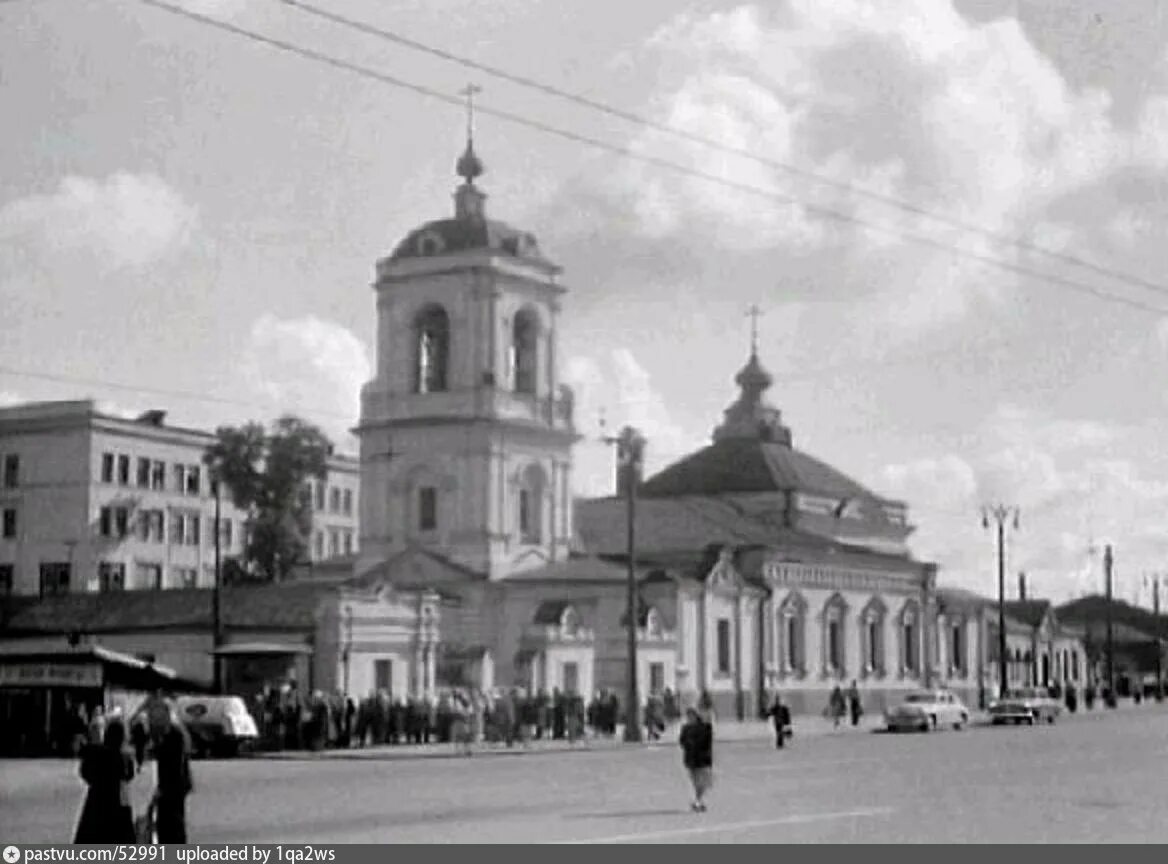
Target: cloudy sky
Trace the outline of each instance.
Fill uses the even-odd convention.
[[[1168,258],[1164,199],[1168,189],[1168,27],[1158,0],[788,0],[770,3],[579,0],[317,0],[330,10],[725,144],[718,150],[574,105],[310,16],[277,0],[167,0],[193,10],[453,95],[470,79],[483,86],[482,103],[728,181],[721,184],[484,116],[477,132],[491,214],[530,229],[567,272],[564,370],[578,387],[581,432],[595,439],[601,410],[612,428],[631,421],[647,433],[652,468],[704,444],[734,394],[733,376],[748,354],[747,305],[762,306],[761,355],[777,381],[770,394],[802,448],[913,508],[915,552],[941,562],[946,583],[995,592],[993,537],[980,526],[979,506],[999,502],[1022,508],[1021,530],[1011,538],[1010,571],[1027,570],[1034,590],[1061,600],[1101,585],[1098,546],[1115,543],[1120,592],[1134,599],[1144,573],[1168,568]],[[0,400],[96,397],[116,411],[167,406],[176,422],[210,426],[293,409],[326,426],[343,444],[374,352],[373,266],[413,225],[448,213],[464,120],[456,106],[312,62],[131,0],[8,0],[0,8],[0,250]],[[586,440],[578,449],[579,493],[608,492],[611,454]]]

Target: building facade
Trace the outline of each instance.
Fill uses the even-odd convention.
[[[163,411],[149,411],[133,420],[101,413],[88,400],[17,405],[0,409],[0,515],[0,590],[23,596],[78,592],[191,588],[213,584],[215,555],[215,502],[202,454],[215,437],[209,432],[166,425]],[[360,480],[357,462],[350,457],[332,456],[326,483],[314,484],[313,534],[308,552],[315,560],[355,553]],[[245,544],[246,518],[223,493],[220,514],[220,555],[225,558],[240,554]]]

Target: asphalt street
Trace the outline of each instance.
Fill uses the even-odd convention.
[[[949,842],[1168,842],[1168,708],[1167,704],[1064,718],[1056,726],[984,728],[917,734],[840,733],[798,739],[790,749],[779,752],[758,741],[716,745],[716,782],[707,814],[688,812],[688,790],[675,743],[610,751],[393,760],[244,760],[196,763],[196,791],[190,802],[191,842],[323,843],[354,842]],[[73,762],[0,761],[0,842],[60,842],[68,839],[82,793]]]

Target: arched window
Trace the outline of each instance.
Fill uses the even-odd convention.
[[[537,369],[539,321],[535,312],[529,308],[518,311],[513,321],[510,365],[513,390],[518,393],[535,394],[537,382]]]
[[[569,605],[564,610],[562,614],[560,623],[561,627],[561,633],[565,636],[572,636],[576,635],[580,627],[579,615],[574,607]]]
[[[847,606],[841,594],[835,594],[825,604],[823,612],[823,666],[824,674],[829,677],[842,678],[846,676],[846,653],[845,630]]]
[[[886,608],[880,597],[875,596],[868,603],[861,614],[862,638],[862,654],[863,674],[868,675],[883,676],[886,670],[884,640],[884,623],[886,615]]]
[[[916,675],[919,671],[919,654],[920,650],[919,635],[919,610],[917,604],[913,601],[907,601],[902,609],[899,622],[900,666],[901,675]]]
[[[517,522],[521,543],[536,544],[542,542],[543,514],[543,500],[545,496],[545,474],[539,465],[531,465],[523,473],[520,478],[517,501]]]
[[[429,304],[419,311],[414,321],[414,390],[418,393],[442,392],[448,390],[449,340],[449,318],[444,308],[436,304]]]
[[[958,620],[951,623],[950,662],[950,667],[955,674],[962,677],[966,675],[968,668],[966,645],[966,626],[964,620]]]
[[[801,595],[793,591],[784,600],[777,612],[777,630],[776,647],[778,654],[777,660],[780,674],[801,676],[806,672],[805,643],[805,630],[806,604]]]

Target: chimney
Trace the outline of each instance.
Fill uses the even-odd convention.
[[[1019,600],[1024,601],[1027,599],[1026,592],[1026,576],[1024,572],[1020,572],[1018,576],[1018,590]]]

